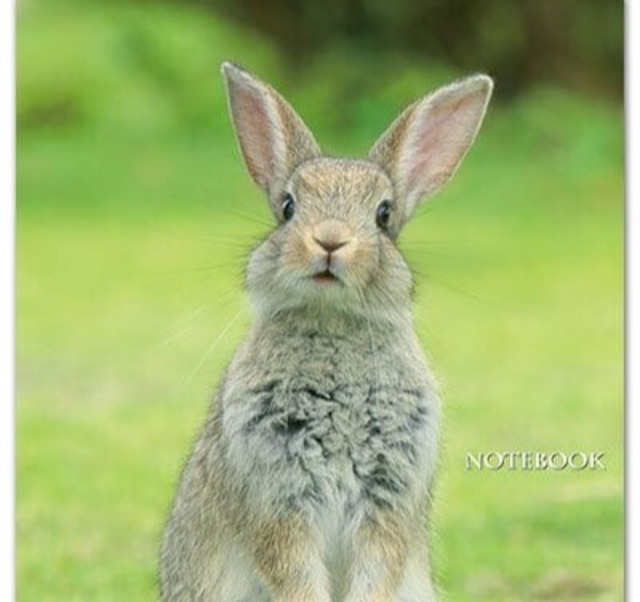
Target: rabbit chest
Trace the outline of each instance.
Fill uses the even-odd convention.
[[[367,504],[386,509],[411,505],[429,484],[434,468],[438,427],[439,403],[426,366],[414,338],[398,333],[376,333],[368,326],[348,332],[324,332],[314,329],[272,334],[268,345],[261,345],[259,340],[245,346],[231,365],[228,383],[222,390],[221,421],[228,466],[252,500],[267,511],[288,508],[317,513],[319,522],[329,520],[337,530],[348,516],[359,512]]]

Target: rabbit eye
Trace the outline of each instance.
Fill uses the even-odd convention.
[[[381,202],[377,209],[376,214],[376,223],[378,227],[384,230],[387,228],[390,220],[392,209],[391,202],[387,200]]]
[[[282,213],[284,221],[289,221],[293,216],[295,212],[295,203],[293,198],[291,194],[287,193],[284,197],[282,203]]]

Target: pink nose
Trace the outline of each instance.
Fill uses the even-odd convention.
[[[334,252],[348,243],[348,241],[343,241],[339,242],[322,240],[314,237],[314,241],[328,253]]]

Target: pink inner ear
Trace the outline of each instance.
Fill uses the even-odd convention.
[[[252,90],[242,90],[237,94],[234,104],[234,113],[238,135],[247,167],[249,171],[258,184],[265,187],[271,179],[275,165],[274,156],[274,130],[265,101],[259,94]]]
[[[467,149],[475,130],[476,117],[473,109],[477,104],[477,99],[470,97],[463,97],[454,102],[445,102],[437,103],[416,116],[411,128],[410,140],[403,158],[403,170],[405,170],[407,193],[422,195],[438,188],[450,177]]]

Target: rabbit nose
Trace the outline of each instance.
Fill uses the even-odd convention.
[[[353,240],[353,233],[346,223],[341,220],[335,219],[324,219],[315,225],[309,234],[310,250],[315,246],[315,253],[319,247],[329,254],[330,254],[350,244]]]
[[[313,240],[329,254],[335,251],[348,244],[348,241],[339,241],[339,242],[331,240],[323,240],[318,238],[314,236]]]

